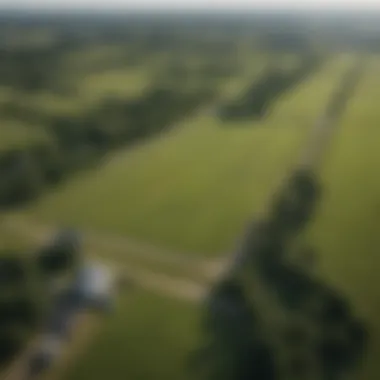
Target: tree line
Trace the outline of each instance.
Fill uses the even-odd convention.
[[[281,94],[295,86],[318,68],[321,63],[321,59],[313,55],[308,54],[300,58],[298,66],[291,70],[284,70],[280,67],[274,67],[270,65],[242,96],[230,103],[222,106],[219,111],[220,118],[224,120],[231,120],[248,118],[252,117],[259,118],[263,117]]]
[[[58,44],[51,47],[14,47],[0,46],[0,85],[6,87],[19,91],[29,92],[40,91],[46,89],[58,90],[63,85],[61,81],[60,68],[62,54],[66,51]]]
[[[316,378],[325,380],[340,379],[342,375],[356,369],[364,356],[368,340],[368,331],[363,321],[357,317],[346,298],[316,276],[311,270],[295,265],[288,257],[295,238],[306,226],[311,217],[321,193],[317,178],[308,170],[301,170],[294,173],[287,186],[278,196],[271,211],[265,220],[257,221],[249,231],[243,250],[237,257],[231,271],[216,285],[206,301],[202,326],[206,339],[191,359],[191,370],[197,374],[196,378],[211,380],[251,379],[274,380],[285,378],[300,379]],[[275,311],[284,316],[279,322],[269,323],[269,331],[267,320],[276,319]],[[257,292],[263,292],[264,301],[255,299]]]
[[[250,225],[242,244],[236,253],[231,266],[220,282],[215,285],[204,304],[204,316],[201,327],[205,337],[189,360],[190,369],[197,379],[239,380],[260,379],[265,380],[292,379],[310,379],[331,380],[343,378],[359,368],[368,348],[369,332],[365,322],[359,317],[346,297],[316,275],[313,269],[317,254],[312,247],[302,246],[295,252],[300,238],[311,220],[322,195],[322,187],[311,166],[296,169],[274,198],[273,203],[266,215]],[[360,63],[343,78],[341,86],[328,104],[326,115],[336,120],[358,80],[363,67]]]
[[[79,169],[96,164],[103,156],[111,150],[153,136],[174,125],[199,107],[213,98],[214,91],[202,88],[192,92],[179,91],[161,87],[153,86],[140,99],[132,100],[106,99],[99,105],[79,115],[75,118],[69,116],[49,115],[13,106],[13,112],[30,123],[30,128],[35,124],[44,125],[52,139],[34,142],[19,148],[11,148],[0,154],[0,207],[10,207],[35,198],[51,185],[54,185]]]

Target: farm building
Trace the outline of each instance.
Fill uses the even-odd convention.
[[[114,285],[113,277],[111,271],[104,265],[93,262],[89,262],[84,264],[77,270],[71,282],[65,289],[61,289],[55,296],[55,300],[51,314],[45,327],[45,333],[31,357],[29,361],[28,370],[28,378],[32,379],[49,368],[54,360],[60,355],[63,342],[69,338],[76,316],[81,310],[89,307],[104,311],[109,311],[112,307],[112,296]]]
[[[112,296],[114,285],[114,280],[111,270],[106,266],[95,262],[91,262],[84,265],[78,271],[74,279],[72,291],[73,295],[84,307],[88,306],[105,311],[109,311],[112,306]]]
[[[70,337],[71,327],[76,316],[80,311],[88,307],[103,311],[109,311],[112,306],[112,295],[114,288],[114,281],[112,273],[106,266],[92,262],[88,262],[79,267],[68,280],[68,283],[59,289],[54,295],[54,303],[45,330],[52,334],[63,339],[67,339]]]

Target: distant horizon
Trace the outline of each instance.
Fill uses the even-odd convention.
[[[30,12],[45,13],[68,12],[93,13],[104,12],[108,13],[117,12],[154,13],[181,13],[185,12],[208,13],[220,13],[231,12],[238,13],[242,12],[257,13],[291,13],[295,12],[346,13],[356,12],[363,13],[373,12],[380,13],[380,0],[307,0],[303,1],[299,0],[196,0],[189,1],[183,0],[134,0],[133,2],[128,0],[109,0],[105,2],[98,0],[6,0],[0,2],[0,12]]]
[[[222,15],[243,15],[247,16],[251,15],[264,14],[270,15],[271,14],[313,14],[326,15],[347,14],[380,16],[380,6],[375,8],[337,8],[339,7],[323,8],[319,7],[315,8],[288,7],[278,8],[263,7],[247,8],[240,7],[230,8],[198,8],[194,7],[190,8],[180,7],[156,7],[152,6],[138,7],[107,7],[109,8],[84,6],[48,7],[40,5],[31,7],[21,6],[4,6],[0,3],[0,13],[4,13],[23,14],[27,13],[34,14],[83,14],[111,15],[142,14],[146,15],[163,14],[177,14]]]

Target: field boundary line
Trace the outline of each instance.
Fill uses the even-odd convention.
[[[125,257],[134,257],[147,259],[152,261],[152,263],[156,262],[190,267],[196,271],[201,271],[211,278],[218,272],[223,264],[228,253],[220,253],[217,258],[211,259],[203,258],[199,252],[192,255],[189,253],[178,252],[157,247],[152,244],[138,241],[125,236],[94,231],[86,229],[79,230],[85,241],[85,245],[99,249],[121,251],[125,254]],[[46,243],[60,228],[56,225],[42,224],[32,220],[12,216],[3,221],[4,227],[15,233],[25,235],[30,237],[42,244]]]
[[[195,300],[201,298],[208,286],[205,284],[201,284],[197,281],[189,279],[184,276],[174,276],[166,274],[159,270],[155,271],[140,268],[136,266],[125,263],[121,263],[114,259],[108,259],[98,254],[90,253],[94,251],[90,250],[88,257],[104,263],[111,266],[120,271],[120,267],[125,268],[121,271],[127,274],[138,284],[148,289],[155,290],[164,295],[170,295],[184,299]],[[37,240],[38,242],[45,241],[48,236],[55,231],[49,231],[53,228],[48,226],[48,232],[45,228],[43,231],[34,229],[35,225],[30,224],[25,226],[21,229],[20,227],[15,231]],[[218,266],[214,272],[218,272]],[[101,247],[97,246],[97,250]]]

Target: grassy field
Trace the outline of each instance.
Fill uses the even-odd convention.
[[[43,221],[62,222],[84,227],[90,227],[132,236],[139,239],[185,251],[207,251],[211,254],[231,248],[245,223],[267,200],[271,191],[283,174],[292,164],[309,128],[326,103],[328,97],[351,60],[346,57],[338,57],[277,102],[273,115],[261,122],[225,124],[209,114],[191,119],[182,127],[162,137],[112,157],[97,171],[83,176],[35,205],[29,210],[29,214]]]
[[[94,68],[99,70],[102,68],[106,68],[113,65],[114,61],[119,61],[126,58],[128,51],[127,47],[124,45],[119,45],[99,44],[95,46],[83,47],[80,50],[76,49],[76,50],[67,52],[63,58],[63,66],[69,70],[79,70],[81,73],[89,69]]]
[[[133,289],[120,297],[117,312],[109,316],[102,324],[100,330],[94,338],[87,350],[77,357],[74,364],[68,368],[63,378],[67,380],[89,379],[93,380],[122,378],[138,380],[155,379],[180,380],[186,378],[186,363],[187,355],[196,345],[198,334],[199,312],[191,305],[182,302],[155,296],[137,289]]]
[[[145,68],[137,68],[135,69],[118,69],[108,70],[104,72],[87,75],[83,77],[82,82],[78,84],[79,96],[86,99],[93,98],[99,98],[107,96],[116,96],[124,98],[139,96],[141,92],[147,87],[150,81],[149,71]]]
[[[10,251],[18,251],[20,250],[25,252],[29,252],[36,247],[35,240],[29,238],[21,235],[19,233],[10,230],[3,225],[3,221],[0,217],[0,256],[5,253],[6,255]]]
[[[19,91],[3,90],[0,94],[0,101],[5,102],[10,100],[13,102],[50,114],[68,114],[74,116],[87,108],[96,106],[103,98],[112,97],[127,99],[139,97],[146,88],[150,80],[149,68],[124,68],[122,69],[111,69],[100,72],[90,73],[83,74],[79,79],[75,80],[75,84],[70,95],[60,95],[49,92],[31,93],[23,93]]]
[[[74,117],[90,107],[95,107],[106,98],[120,98],[125,99],[138,98],[154,82],[167,84],[183,89],[184,85],[189,89],[207,84],[204,78],[197,78],[196,74],[189,76],[187,81],[179,83],[178,79],[173,78],[169,81],[162,80],[160,72],[156,73],[158,65],[156,56],[135,66],[127,66],[128,58],[125,52],[121,46],[107,47],[101,47],[86,49],[82,51],[69,54],[63,59],[61,76],[70,94],[58,94],[47,90],[34,93],[20,91],[0,86],[0,103],[11,102],[53,115],[57,114],[70,115]],[[247,67],[257,64],[261,57],[255,54],[246,54],[245,58]],[[112,66],[113,59],[118,58],[123,64],[123,55],[126,65]],[[171,54],[167,53],[161,57],[165,64],[171,58]],[[210,86],[220,85],[223,80],[209,82]]]
[[[98,102],[107,97],[131,98],[140,96],[147,86],[151,79],[152,69],[150,62],[132,67],[128,65],[128,50],[122,46],[100,46],[85,48],[79,51],[67,52],[61,59],[59,76],[61,81],[70,93],[66,94],[59,94],[53,91],[26,92],[0,86],[0,103],[9,101],[51,114],[68,114],[74,116],[89,107],[96,106]]]
[[[7,119],[1,123],[0,153],[5,150],[21,148],[28,145],[44,141],[49,138],[48,134],[41,128],[34,127],[30,127],[24,123],[19,122],[15,120],[11,120]]]
[[[360,379],[373,380],[378,379],[379,369],[378,359],[380,355],[380,323],[379,319],[380,307],[380,292],[377,285],[380,265],[380,153],[379,148],[380,134],[379,125],[380,111],[378,104],[380,93],[380,59],[373,59],[342,121],[340,132],[336,135],[323,169],[324,197],[316,218],[308,233],[308,239],[317,248],[320,255],[320,269],[324,276],[339,289],[350,296],[360,314],[368,321],[372,339],[372,345],[365,372]]]

